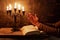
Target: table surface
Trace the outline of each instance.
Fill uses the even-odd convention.
[[[12,32],[11,29],[13,28],[0,28],[0,35],[22,35],[22,32],[20,31]]]

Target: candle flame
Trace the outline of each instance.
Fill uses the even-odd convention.
[[[24,7],[22,7],[22,11],[24,11]]]
[[[11,4],[9,4],[9,10],[13,9],[12,8]]]
[[[17,4],[15,2],[14,8],[18,8],[16,6]]]
[[[9,10],[9,7],[7,5],[7,10]]]
[[[21,6],[22,5],[18,4],[18,10],[20,10]]]

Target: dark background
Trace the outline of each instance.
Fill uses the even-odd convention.
[[[12,16],[10,17],[11,16],[7,15],[6,11],[6,7],[9,3],[14,4],[15,1],[18,2],[19,2],[24,5],[27,12],[29,12],[36,13],[39,19],[39,22],[46,24],[47,23],[49,25],[48,23],[52,24],[50,23],[54,23],[53,24],[59,21],[60,21],[60,11],[58,10],[60,10],[59,6],[60,8],[60,3],[59,3],[55,0],[15,0],[16,1],[13,0],[8,0],[10,1],[6,0],[0,0],[0,27],[6,27],[10,26],[10,27],[14,25],[13,17]],[[21,24],[19,24],[19,18],[21,17],[17,17],[17,26]],[[21,20],[22,25],[23,23]],[[22,20],[24,19],[20,19]],[[27,21],[26,19],[25,21]]]

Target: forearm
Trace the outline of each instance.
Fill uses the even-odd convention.
[[[44,30],[42,31],[51,32],[56,32],[57,30],[58,29],[45,25],[41,23],[39,23],[38,26],[38,28]]]

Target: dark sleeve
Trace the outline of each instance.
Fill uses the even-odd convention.
[[[42,30],[46,32],[56,32],[58,30],[56,28],[45,25],[41,23],[40,22],[39,30]]]

